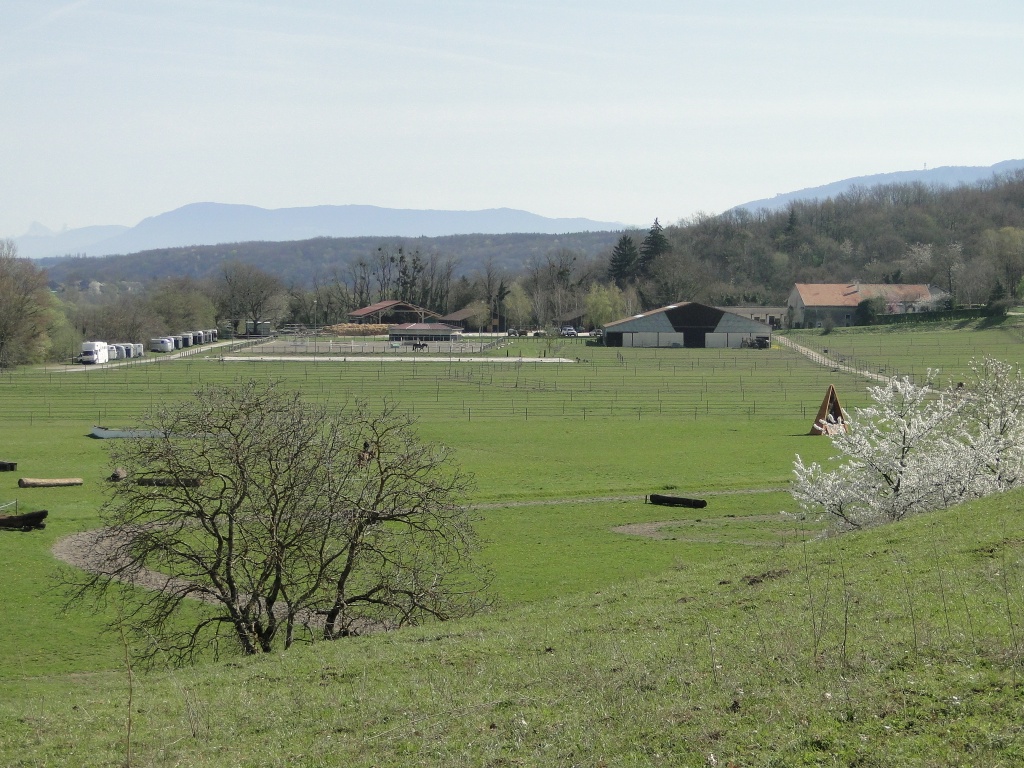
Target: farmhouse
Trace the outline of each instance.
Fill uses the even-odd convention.
[[[682,302],[620,320],[604,326],[604,342],[606,346],[623,347],[737,348],[744,346],[763,345],[770,344],[771,330],[769,325],[714,307],[692,302]]]
[[[857,307],[865,300],[879,299],[883,306],[882,311],[887,314],[902,314],[932,310],[947,297],[944,292],[931,286],[922,284],[870,284],[860,283],[838,284],[806,284],[796,283],[788,298],[787,316],[790,327],[799,328],[821,327],[829,318],[835,326],[850,326],[855,324]]]
[[[388,328],[389,341],[396,342],[452,342],[461,340],[461,329],[439,323],[409,323]]]

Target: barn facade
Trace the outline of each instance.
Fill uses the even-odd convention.
[[[692,302],[684,302],[664,307],[605,325],[603,338],[605,346],[620,347],[737,348],[745,346],[770,346],[771,327],[767,324],[714,307]]]

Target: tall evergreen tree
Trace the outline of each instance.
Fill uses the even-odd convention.
[[[662,227],[656,217],[652,226],[640,246],[637,270],[639,276],[644,277],[649,275],[652,266],[657,257],[671,251],[672,247],[665,235]]]
[[[628,235],[623,234],[613,248],[608,270],[608,275],[621,289],[628,284],[636,279],[639,253],[633,239]]]

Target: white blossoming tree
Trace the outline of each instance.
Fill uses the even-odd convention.
[[[933,510],[1017,486],[1024,482],[1024,375],[1019,368],[991,358],[972,362],[972,380],[942,389],[936,388],[931,371],[926,384],[917,385],[907,379],[892,379],[884,385],[868,388],[873,404],[858,411],[848,422],[849,430],[830,436],[837,453],[826,467],[817,463],[805,464],[798,454],[795,461],[793,495],[805,511],[824,513],[841,527],[854,528],[902,519],[910,514]]]

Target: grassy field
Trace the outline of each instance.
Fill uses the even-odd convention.
[[[1023,602],[1015,496],[861,535],[817,541],[818,526],[779,515],[796,508],[786,491],[795,452],[815,460],[830,454],[827,440],[805,436],[827,385],[834,382],[847,409],[865,403],[864,378],[816,367],[790,350],[607,350],[576,341],[530,340],[489,351],[487,363],[226,361],[210,355],[103,370],[20,370],[0,375],[2,460],[19,462],[18,473],[0,473],[0,500],[52,510],[45,532],[0,534],[0,572],[7,588],[0,607],[7,653],[0,657],[0,680],[10,696],[0,701],[0,764],[123,765],[125,675],[120,640],[100,632],[104,616],[60,612],[61,594],[48,589],[55,565],[48,549],[58,536],[96,526],[107,472],[104,442],[86,436],[93,423],[128,426],[142,409],[179,400],[204,383],[271,377],[339,407],[353,397],[395,400],[417,416],[422,437],[448,443],[477,482],[473,496],[500,607],[494,616],[292,652],[279,659],[245,659],[141,677],[137,684],[137,765],[366,765],[707,764],[712,753],[721,765],[894,765],[1011,764],[1019,755],[1017,670]],[[998,327],[877,329],[791,334],[800,343],[906,373],[930,362],[956,376],[979,353],[1021,360],[1020,330],[1011,320]],[[680,510],[643,504],[652,491],[705,496],[707,510]],[[76,476],[87,480],[80,488],[18,490],[18,476]],[[572,359],[562,364],[521,360],[518,355]]]
[[[563,340],[552,345],[548,356],[580,361],[560,364],[542,361],[549,342],[529,338],[483,356],[487,363],[409,362],[367,357],[365,362],[346,363],[239,360],[214,355],[153,363],[142,362],[104,370],[88,369],[17,371],[0,375],[0,387],[12,396],[5,408],[4,421],[81,421],[86,424],[120,425],[152,405],[186,396],[200,384],[278,377],[312,398],[341,402],[353,396],[375,401],[386,397],[400,401],[423,420],[470,421],[493,419],[520,421],[561,418],[579,420],[612,418],[633,419],[801,419],[812,418],[828,384],[837,383],[855,399],[860,388],[856,377],[837,376],[785,350],[615,350],[585,345],[582,340]],[[246,358],[259,358],[259,346],[244,351]]]
[[[892,325],[863,328],[835,329],[827,335],[811,330],[786,332],[789,338],[818,352],[828,348],[831,357],[860,369],[888,375],[908,376],[919,382],[923,381],[929,369],[940,371],[940,380],[963,378],[971,360],[984,354],[1017,364],[1024,363],[1024,326],[1017,317],[983,320],[923,324],[919,326]]]
[[[645,579],[624,581],[455,623],[302,648],[279,655],[149,674],[135,679],[132,691],[132,765],[167,766],[479,766],[483,765],[1010,766],[1024,761],[1021,731],[1022,527],[1019,493],[877,530],[801,546],[742,547],[668,567]],[[20,678],[0,701],[0,752],[7,766],[115,766],[127,761],[128,672],[124,671]]]

